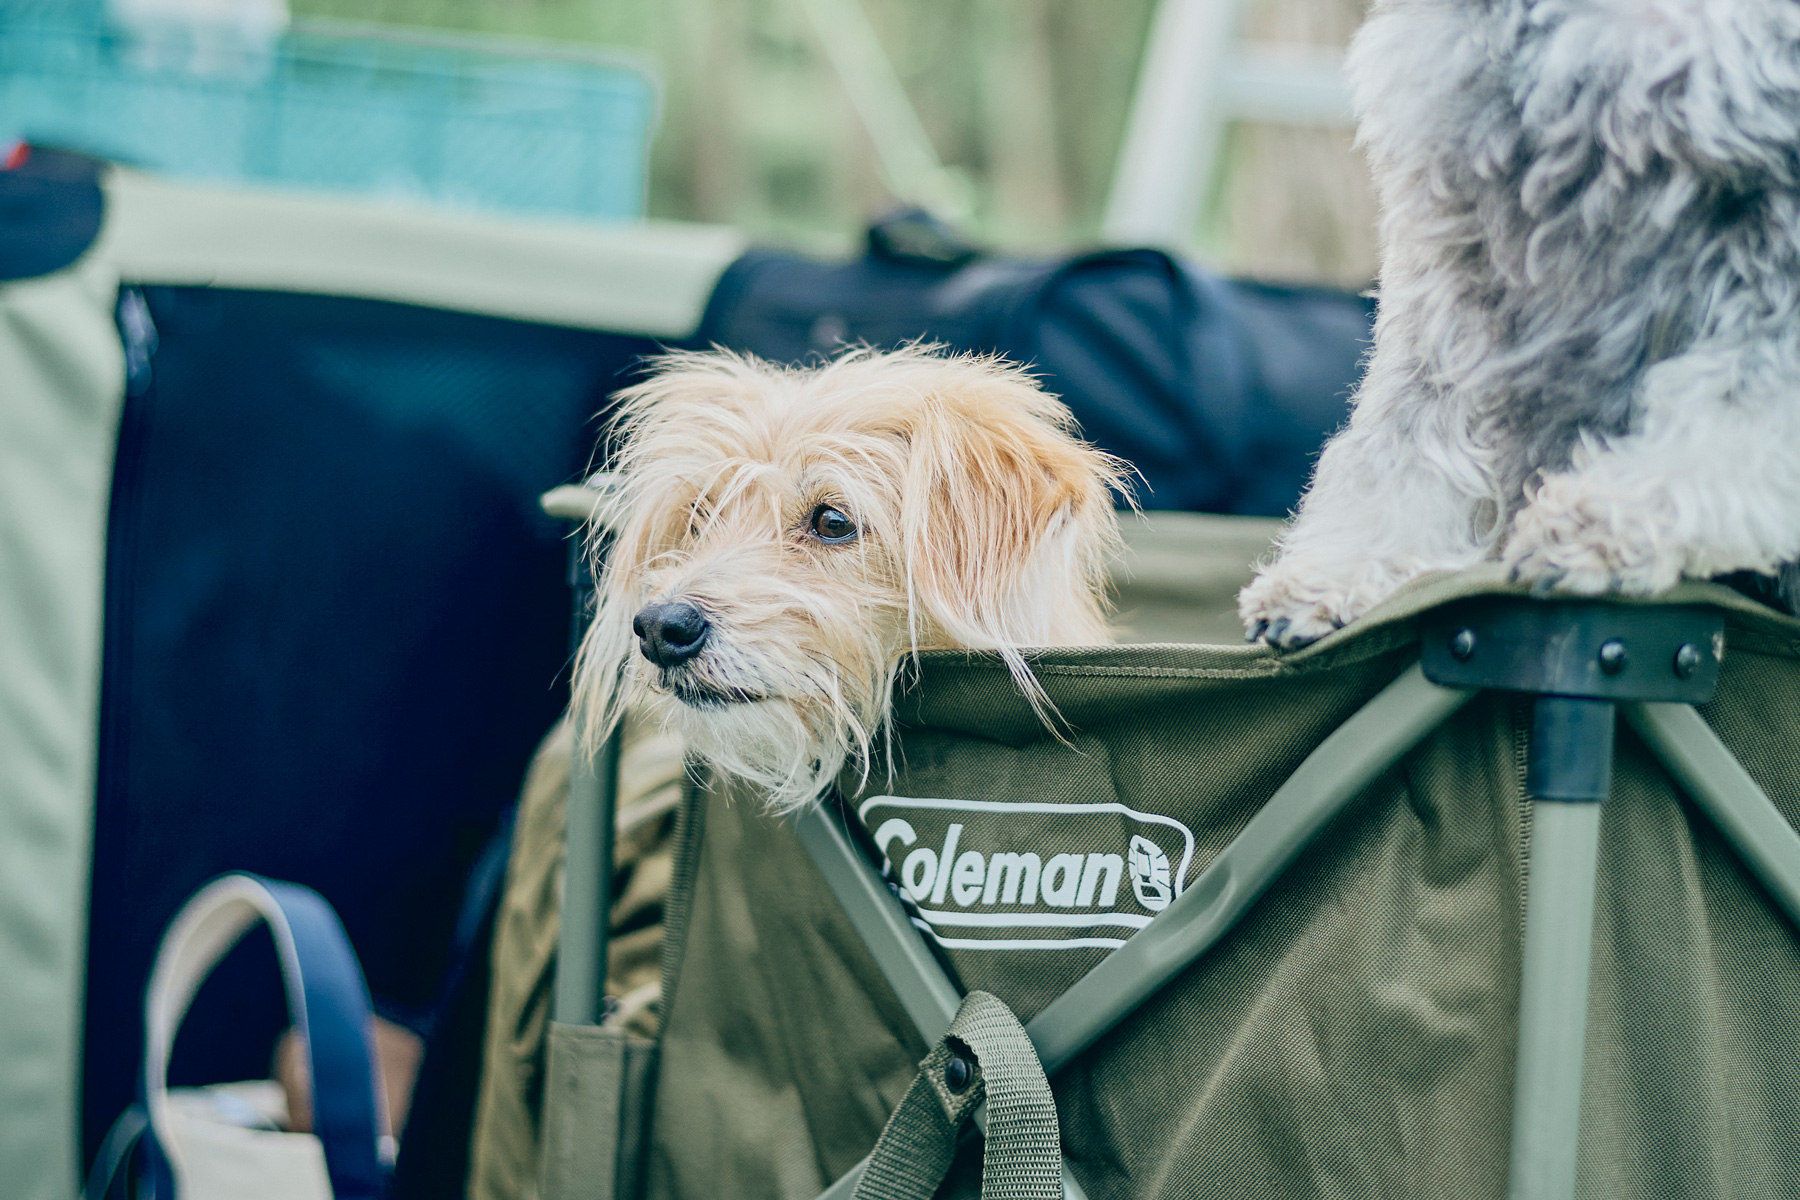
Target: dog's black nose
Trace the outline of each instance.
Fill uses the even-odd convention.
[[[704,646],[710,627],[705,614],[692,603],[682,601],[673,603],[648,605],[634,617],[633,630],[640,640],[640,649],[645,657],[659,666],[673,667],[694,657]]]

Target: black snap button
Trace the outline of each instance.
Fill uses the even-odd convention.
[[[1685,643],[1679,647],[1674,656],[1673,669],[1677,677],[1684,679],[1690,678],[1702,663],[1702,654],[1699,648],[1692,643]]]
[[[1460,662],[1467,662],[1475,652],[1477,640],[1475,632],[1468,628],[1463,628],[1455,633],[1451,638],[1449,644],[1449,651],[1453,658]]]
[[[1615,638],[1607,641],[1600,646],[1597,657],[1602,672],[1608,675],[1617,675],[1626,667],[1628,659],[1627,648],[1623,641]]]
[[[973,1079],[973,1068],[969,1061],[958,1055],[952,1055],[947,1061],[944,1068],[944,1082],[949,1091],[955,1094],[960,1094],[968,1088]]]

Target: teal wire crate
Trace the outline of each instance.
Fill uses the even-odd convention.
[[[429,203],[444,207],[620,220],[641,217],[658,94],[650,73],[625,59],[546,46],[416,34],[370,26],[312,22],[260,40],[228,30],[175,26],[128,30],[99,20],[68,22],[22,13],[0,0],[0,143],[22,140],[74,149],[176,177],[276,185]]]

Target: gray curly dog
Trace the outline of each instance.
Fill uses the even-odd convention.
[[[1773,574],[1800,557],[1800,3],[1795,0],[1379,0],[1349,55],[1361,133],[1383,201],[1381,303],[1374,348],[1348,426],[1330,443],[1278,555],[1239,598],[1249,635],[1285,646],[1305,644],[1356,618],[1415,575],[1497,559],[1540,588],[1578,594],[1659,592],[1681,579],[1744,571]]]

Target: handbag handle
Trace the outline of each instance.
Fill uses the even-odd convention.
[[[379,1200],[386,1191],[387,1129],[371,1034],[372,1011],[365,981],[341,924],[329,904],[312,889],[244,874],[230,874],[216,879],[194,895],[173,920],[161,943],[146,998],[146,1045],[144,1092],[150,1127],[164,1155],[178,1157],[182,1149],[164,1134],[171,1127],[166,1073],[174,1037],[200,985],[229,950],[259,921],[268,924],[277,950],[291,1020],[307,1047],[310,1063],[314,1132],[322,1146],[334,1200]]]

